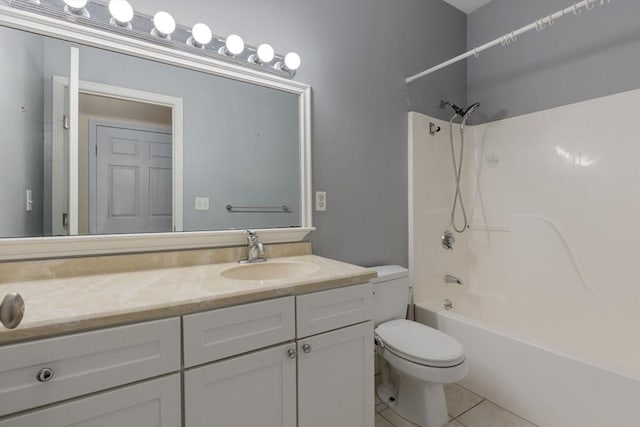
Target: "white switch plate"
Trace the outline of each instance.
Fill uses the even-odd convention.
[[[327,205],[326,192],[324,191],[316,191],[315,194],[315,207],[316,211],[326,211],[327,209]]]
[[[209,209],[209,198],[207,197],[195,197],[195,210],[198,211],[208,211]]]

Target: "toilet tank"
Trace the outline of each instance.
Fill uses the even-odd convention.
[[[374,321],[375,325],[389,320],[405,318],[407,305],[409,300],[409,290],[410,286],[409,279],[408,270],[403,267],[395,265],[388,265],[384,266],[369,267],[378,273],[378,277],[371,280],[373,285],[374,297],[373,299]]]

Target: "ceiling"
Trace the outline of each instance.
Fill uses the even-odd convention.
[[[443,0],[446,2],[457,8],[462,11],[468,14],[478,8],[490,2],[492,0]]]

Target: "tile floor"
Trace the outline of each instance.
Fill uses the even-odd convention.
[[[445,392],[448,412],[450,420],[446,427],[536,427],[535,425],[456,384],[445,385]],[[414,424],[400,417],[383,403],[376,398],[376,408],[375,427],[416,427]]]

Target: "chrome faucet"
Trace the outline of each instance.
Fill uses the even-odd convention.
[[[248,246],[248,258],[243,260],[237,261],[242,264],[251,263],[255,263],[267,261],[267,259],[261,257],[265,252],[263,243],[260,242],[256,232],[251,230],[246,230],[245,233],[247,234]]]
[[[452,284],[463,285],[463,284],[462,280],[452,275],[448,274],[446,275],[445,276],[445,283],[450,284]]]

